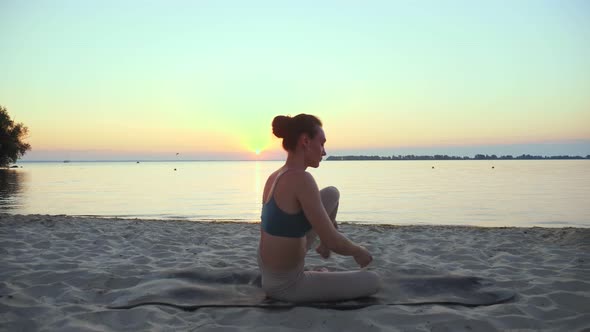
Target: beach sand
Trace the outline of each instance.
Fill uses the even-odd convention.
[[[371,269],[383,275],[394,273],[400,269],[479,276],[494,279],[500,286],[517,292],[516,298],[506,303],[479,307],[467,307],[455,305],[379,305],[348,311],[302,307],[280,310],[253,308],[204,308],[189,312],[170,307],[152,305],[123,310],[106,309],[105,293],[137,285],[142,276],[157,271],[174,269],[233,268],[240,270],[256,270],[256,250],[260,225],[253,223],[234,223],[109,219],[82,217],[1,214],[0,219],[0,331],[293,331],[297,330],[348,331],[586,331],[590,330],[590,228],[489,228],[454,226],[382,226],[342,224],[341,231],[356,242],[364,244],[375,257]],[[307,266],[334,269],[358,269],[351,258],[336,255],[325,261],[314,252],[308,256]]]

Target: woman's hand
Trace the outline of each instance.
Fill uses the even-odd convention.
[[[322,258],[327,259],[331,256],[330,255],[331,251],[322,243],[321,242],[319,246],[317,246],[316,251]]]
[[[352,256],[362,269],[371,263],[373,259],[371,255],[368,250],[364,247],[362,246],[358,246],[357,252]]]

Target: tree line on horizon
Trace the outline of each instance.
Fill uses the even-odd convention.
[[[581,156],[570,156],[566,155],[546,156],[523,154],[519,156],[506,155],[498,156],[494,154],[490,155],[485,154],[477,154],[473,157],[463,156],[433,155],[397,155],[388,156],[366,155],[329,156],[326,160],[331,161],[367,160],[567,160],[572,159],[577,160],[590,159],[590,154],[585,157]]]

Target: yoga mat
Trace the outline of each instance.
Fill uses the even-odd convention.
[[[382,289],[374,296],[345,301],[333,302],[292,303],[268,299],[260,287],[260,276],[258,271],[202,270],[198,271],[164,271],[147,276],[136,285],[128,288],[113,290],[105,294],[111,301],[107,307],[113,309],[127,309],[145,305],[161,305],[174,307],[185,310],[195,310],[208,307],[247,307],[270,308],[290,308],[299,306],[338,309],[342,310],[363,308],[372,305],[405,305],[438,304],[473,306],[491,305],[508,301],[514,298],[514,292],[497,286],[493,280],[470,276],[446,275],[426,275],[397,273],[389,276],[382,276],[383,282]]]

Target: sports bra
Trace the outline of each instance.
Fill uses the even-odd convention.
[[[296,214],[290,214],[285,212],[278,207],[274,198],[274,189],[278,180],[287,170],[278,175],[273,184],[270,194],[271,198],[268,202],[263,203],[261,217],[261,226],[264,231],[272,235],[285,237],[298,238],[305,236],[306,234],[312,227],[302,211]]]

